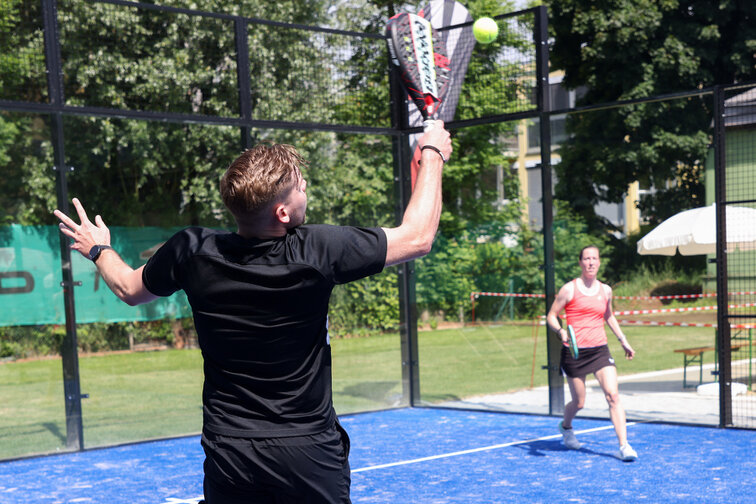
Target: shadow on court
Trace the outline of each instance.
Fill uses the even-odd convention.
[[[582,447],[578,450],[572,450],[564,446],[560,440],[544,440],[529,442],[515,445],[512,447],[526,451],[528,456],[541,457],[545,457],[549,456],[549,452],[574,452],[583,453],[589,455],[608,457],[613,459],[617,459],[615,452],[597,451],[593,450],[584,443]]]

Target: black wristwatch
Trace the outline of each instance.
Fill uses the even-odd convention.
[[[88,258],[94,262],[96,262],[100,255],[102,251],[108,249],[112,249],[112,247],[107,245],[94,245],[90,250],[88,254]]]

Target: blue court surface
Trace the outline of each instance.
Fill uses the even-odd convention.
[[[578,418],[574,424],[578,438],[585,445],[578,452],[565,449],[557,432],[558,418],[553,417],[425,408],[410,408],[345,416],[340,419],[352,438],[352,499],[354,503],[449,503],[564,502],[733,503],[756,502],[756,431],[646,423],[629,423],[627,435],[640,457],[636,462],[622,462],[614,456],[618,445],[609,421]],[[0,504],[88,503],[195,504],[201,498],[203,453],[197,436],[0,463]]]

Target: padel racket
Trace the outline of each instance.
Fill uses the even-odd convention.
[[[571,353],[574,359],[578,359],[579,355],[579,351],[575,334],[573,327],[569,324],[567,327],[568,330],[569,340],[568,342]]]
[[[451,83],[451,71],[444,41],[432,27],[430,22],[422,17],[411,13],[400,13],[390,19],[386,28],[387,41],[391,62],[399,68],[401,80],[410,98],[418,108],[423,118],[423,126],[426,131],[432,127],[434,116],[446,96]]]

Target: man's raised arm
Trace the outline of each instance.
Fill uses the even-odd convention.
[[[59,226],[62,233],[73,240],[71,248],[81,253],[84,257],[93,260],[103,279],[116,296],[131,306],[150,302],[158,297],[147,290],[142,280],[142,266],[135,270],[124,262],[120,256],[110,247],[110,232],[101,217],[97,215],[93,224],[88,218],[86,212],[78,199],[74,198],[72,202],[78,214],[81,224],[77,224],[60,210],[55,210],[54,214],[61,222]]]
[[[387,239],[386,267],[424,256],[430,252],[438,226],[442,208],[442,175],[444,163],[450,158],[452,150],[450,135],[444,127],[443,121],[437,120],[433,128],[424,134],[419,140],[418,145],[421,150],[421,158],[414,190],[404,214],[402,222],[397,228],[384,228]]]

